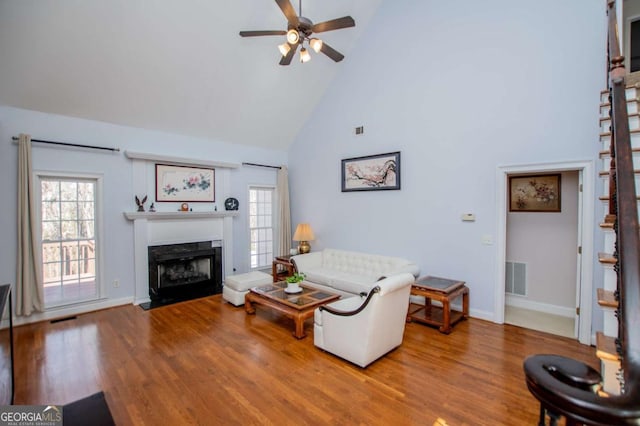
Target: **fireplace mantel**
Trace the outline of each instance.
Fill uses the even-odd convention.
[[[124,212],[124,216],[129,220],[133,221],[138,219],[155,220],[164,220],[187,219],[219,218],[231,217],[235,217],[239,215],[239,211],[224,211],[220,212],[216,211],[204,212],[195,212],[189,211],[187,212],[177,211],[175,212]]]

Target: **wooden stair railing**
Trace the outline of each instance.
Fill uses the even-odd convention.
[[[552,425],[558,416],[565,416],[567,425],[640,425],[640,242],[634,170],[625,94],[625,71],[618,41],[615,0],[609,0],[607,5],[609,26],[608,32],[609,82],[612,126],[611,135],[611,168],[609,198],[609,214],[615,215],[614,228],[616,234],[615,267],[617,275],[617,286],[616,295],[619,336],[615,341],[615,348],[621,364],[621,394],[605,396],[599,392],[598,375],[591,367],[572,359],[553,355],[536,355],[526,358],[524,365],[527,385],[530,391],[541,403],[541,425],[544,425],[544,412],[549,412]]]

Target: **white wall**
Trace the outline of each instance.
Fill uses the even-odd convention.
[[[11,143],[11,137],[23,133],[29,133],[32,138],[113,147],[127,150],[172,156],[234,163],[251,162],[274,164],[286,164],[286,152],[238,145],[92,121],[0,106],[0,174],[3,187],[4,201],[0,206],[0,283],[13,283],[16,279],[16,259],[17,145]],[[87,172],[104,174],[104,279],[107,284],[107,300],[132,300],[134,292],[133,251],[133,224],[124,218],[123,212],[136,210],[132,186],[132,161],[126,158],[123,153],[109,153],[93,150],[61,149],[39,144],[33,144],[33,168],[39,170],[70,172]],[[240,272],[248,270],[248,237],[245,229],[248,221],[246,213],[246,182],[266,184],[275,184],[276,179],[274,171],[245,167],[241,167],[228,173],[229,185],[229,195],[240,199],[240,216],[234,218],[234,267]],[[116,279],[120,279],[120,288],[115,288],[109,284]],[[223,209],[224,197],[221,201],[216,194],[218,209]],[[149,200],[154,199],[153,194],[149,194]],[[155,204],[162,210],[163,205]]]
[[[292,146],[289,156],[293,223],[309,221],[317,235],[312,249],[331,247],[402,256],[417,262],[424,273],[466,280],[470,288],[471,314],[482,318],[494,319],[494,288],[498,276],[496,246],[482,244],[483,237],[497,235],[496,169],[504,165],[582,160],[597,161],[599,93],[605,82],[605,3],[600,0],[583,0],[520,2],[493,0],[486,2],[385,0],[355,50],[339,66],[344,67]],[[402,151],[402,190],[396,191],[340,193],[340,159],[387,152]],[[461,213],[475,213],[476,222],[461,222]],[[364,135],[355,137],[353,128],[364,124]],[[595,217],[601,217],[601,206]]]
[[[507,212],[507,242],[506,257],[507,261],[527,263],[527,296],[517,296],[520,307],[525,302],[533,302],[574,309],[576,304],[578,217],[578,172],[562,172],[561,177],[561,212]]]

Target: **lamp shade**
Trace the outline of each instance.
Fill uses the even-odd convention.
[[[278,46],[279,50],[283,56],[286,56],[289,52],[291,48],[289,44],[288,43],[284,43]]]
[[[291,45],[298,43],[300,39],[300,35],[296,29],[289,29],[286,35],[287,39],[287,40]]]
[[[319,53],[322,48],[323,43],[322,40],[316,38],[312,38],[310,41],[310,45],[316,53]]]
[[[293,237],[293,241],[311,241],[315,239],[315,237],[312,229],[308,223],[302,223],[298,224]]]
[[[302,48],[300,51],[300,60],[303,64],[311,59],[311,57],[307,49],[306,48]]]

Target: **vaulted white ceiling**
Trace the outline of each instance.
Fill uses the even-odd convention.
[[[322,33],[321,38],[347,57],[337,64],[325,56],[312,51],[312,61],[301,65],[295,57],[290,66],[280,66],[277,45],[284,41],[284,36],[243,38],[238,35],[239,30],[286,30],[286,19],[273,0],[0,0],[0,104],[39,111],[206,138],[214,140],[281,149],[287,148],[311,113],[335,75],[348,66],[349,54],[357,44],[367,42],[360,37],[382,0],[303,0],[302,14],[316,23],[348,15],[355,19],[357,27]],[[298,11],[298,0],[292,0],[293,7]]]

